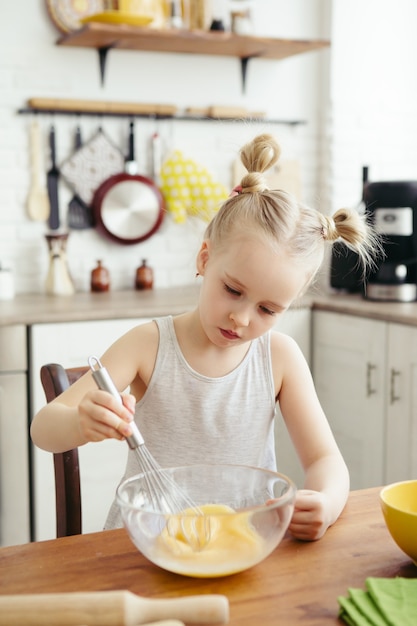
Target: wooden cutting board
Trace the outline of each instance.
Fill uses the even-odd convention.
[[[301,202],[302,191],[301,186],[300,165],[298,161],[294,160],[282,160],[265,173],[268,185],[270,189],[281,189],[294,195]],[[240,184],[243,177],[247,172],[239,157],[232,163],[232,175],[233,187]]]
[[[211,118],[230,119],[263,119],[266,117],[266,113],[261,111],[251,111],[243,107],[233,106],[213,105],[208,107],[188,107],[186,110],[186,114],[192,116],[198,116]]]

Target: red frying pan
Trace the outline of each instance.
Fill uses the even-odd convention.
[[[165,209],[165,203],[162,193],[153,180],[144,176],[137,174],[137,166],[135,161],[134,134],[134,123],[131,121],[129,133],[129,151],[125,166],[125,172],[114,175],[104,181],[97,189],[94,194],[92,204],[97,229],[110,239],[118,243],[126,245],[139,243],[149,238],[158,230],[163,220]]]

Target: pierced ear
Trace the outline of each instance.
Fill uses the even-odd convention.
[[[210,244],[209,240],[204,240],[201,246],[197,256],[196,264],[197,272],[202,276],[204,275],[204,271],[210,256],[209,247],[210,249]]]

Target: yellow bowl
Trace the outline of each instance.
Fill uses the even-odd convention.
[[[401,550],[411,558],[417,566],[417,480],[407,480],[409,481],[398,482],[387,486],[382,489],[380,493],[380,501],[382,510],[386,525],[392,537]]]

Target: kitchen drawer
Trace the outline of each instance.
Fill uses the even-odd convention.
[[[27,356],[26,333],[26,326],[21,325],[8,326],[0,327],[0,372],[6,372],[27,371]]]

